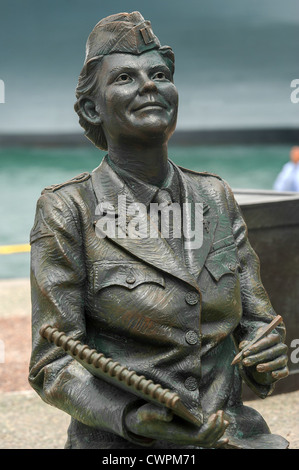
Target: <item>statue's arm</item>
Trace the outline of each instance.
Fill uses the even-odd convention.
[[[31,233],[31,279],[32,301],[32,351],[30,366],[29,382],[45,402],[65,411],[76,419],[89,426],[106,430],[128,438],[124,423],[124,417],[127,412],[136,402],[136,398],[131,394],[118,389],[94,377],[81,365],[71,357],[40,336],[39,331],[43,324],[48,323],[83,341],[85,337],[85,327],[84,304],[86,280],[86,271],[80,229],[71,209],[57,193],[46,193],[38,200],[35,223]]]
[[[276,315],[266,291],[262,283],[260,275],[260,262],[248,239],[247,227],[242,216],[240,208],[236,202],[232,192],[228,185],[224,183],[235,242],[238,250],[238,254],[241,268],[239,273],[240,279],[240,286],[243,312],[241,320],[234,333],[234,338],[238,347],[241,343],[253,339],[256,335],[258,329],[265,326],[266,323],[270,323]],[[246,383],[260,396],[264,397],[268,395],[273,391],[275,379],[269,380],[273,383],[267,383],[266,373],[257,373],[256,364],[252,367],[245,367],[241,362],[239,365],[241,374]],[[286,346],[282,345],[285,338],[285,327],[282,322],[273,332],[277,337],[276,343],[281,343],[280,349],[286,351]],[[280,357],[286,362],[287,358],[284,351]],[[263,362],[269,362],[266,358]]]

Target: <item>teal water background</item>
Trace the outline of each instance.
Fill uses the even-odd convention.
[[[49,185],[63,182],[84,171],[90,171],[98,166],[105,153],[89,146],[77,148],[6,148],[0,149],[0,182],[1,194],[0,217],[1,222],[0,237],[0,245],[21,244],[29,242],[29,235],[34,219],[36,202],[43,188]],[[233,189],[272,189],[273,183],[283,164],[287,162],[289,157],[289,146],[280,145],[270,146],[217,146],[169,147],[169,158],[177,164],[196,171],[206,171],[218,174],[228,182]],[[0,255],[0,279],[29,277],[30,253],[21,253],[10,255]]]
[[[298,53],[299,29],[299,15],[298,0],[212,0],[173,0],[169,1],[153,0],[114,0],[106,2],[97,0],[43,0],[1,0],[0,27],[0,78],[5,82],[5,104],[0,105],[0,133],[62,133],[78,131],[78,120],[73,107],[78,76],[83,65],[86,39],[94,25],[105,16],[120,12],[138,10],[151,24],[162,45],[169,45],[174,49],[176,69],[174,79],[180,95],[178,129],[217,129],[298,127],[299,103],[295,104],[291,101],[291,81],[299,78]]]

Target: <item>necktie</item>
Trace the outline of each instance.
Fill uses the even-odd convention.
[[[166,190],[161,189],[157,193],[155,197],[153,202],[157,203],[159,204],[158,219],[158,227],[162,235],[169,244],[173,250],[177,255],[181,254],[182,241],[181,220],[181,212],[179,204],[173,204],[170,193]]]

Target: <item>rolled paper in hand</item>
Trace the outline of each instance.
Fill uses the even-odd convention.
[[[271,323],[265,326],[265,328],[260,332],[258,336],[251,341],[236,355],[231,364],[232,365],[234,365],[238,363],[242,360],[245,350],[246,351],[261,339],[268,335],[277,326],[283,321],[282,317],[278,314]]]

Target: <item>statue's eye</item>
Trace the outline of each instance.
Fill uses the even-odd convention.
[[[118,82],[128,82],[132,79],[131,78],[128,74],[124,73],[123,73],[119,75],[116,80]]]
[[[162,80],[166,78],[166,77],[165,73],[160,71],[161,72],[158,72],[154,75],[154,79]]]

